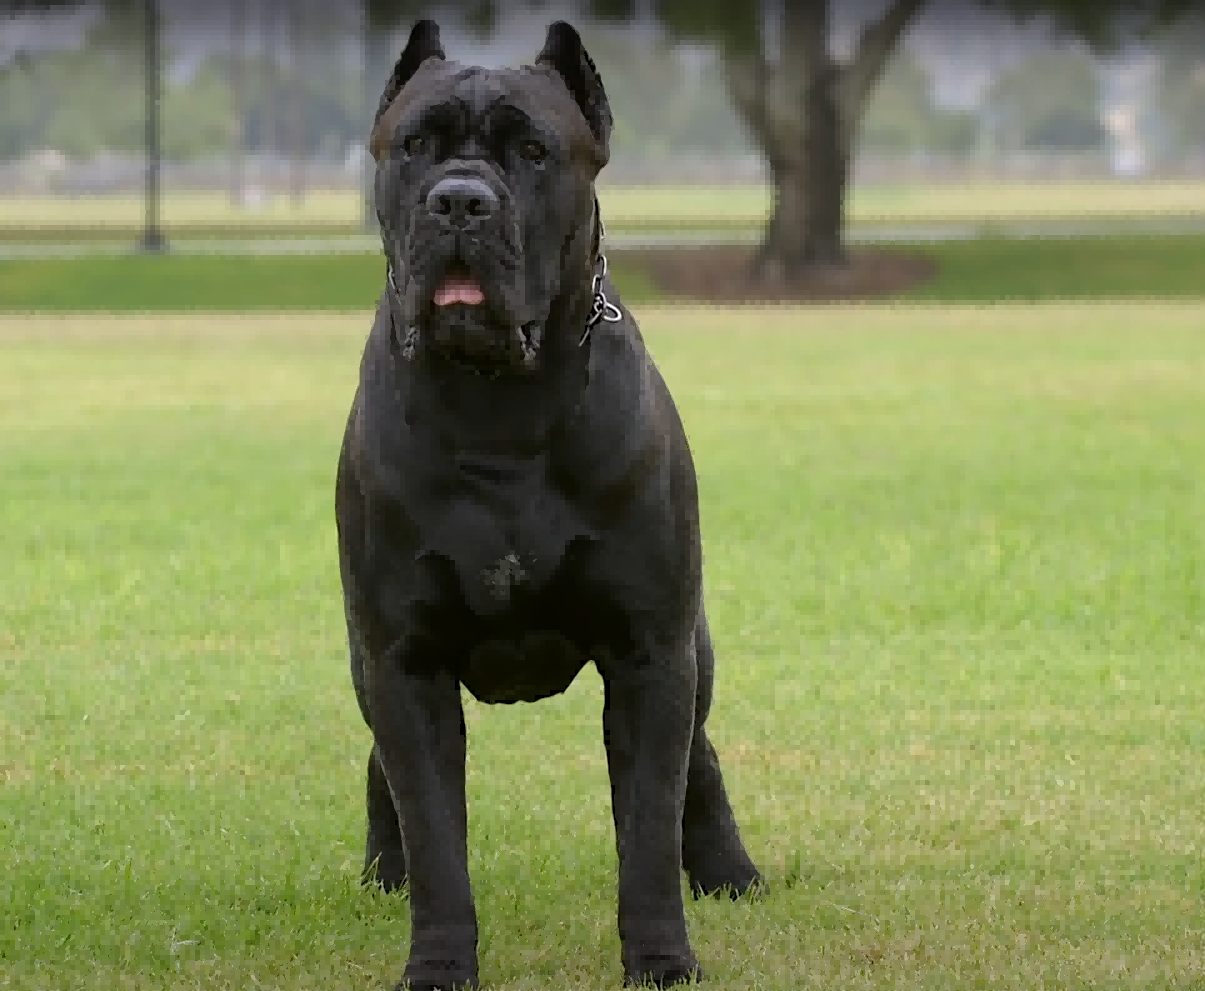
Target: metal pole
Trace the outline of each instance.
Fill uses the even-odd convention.
[[[145,132],[147,167],[145,186],[145,223],[140,245],[142,252],[161,253],[167,250],[166,239],[160,227],[160,171],[161,165],[160,120],[161,71],[159,46],[160,26],[156,0],[144,0],[144,65],[146,89]]]
[[[246,71],[245,36],[246,30],[245,0],[232,0],[229,30],[231,113],[230,140],[230,200],[232,205],[240,208],[245,205],[246,183]]]
[[[303,204],[305,180],[305,98],[303,86],[304,69],[302,63],[304,30],[301,0],[293,0],[289,20],[289,73],[291,108],[291,133],[292,157],[290,175],[291,196],[294,208],[298,208]]]
[[[261,96],[261,133],[260,138],[262,178],[265,194],[271,199],[274,195],[276,174],[275,167],[278,143],[276,124],[277,109],[276,100],[277,94],[275,85],[277,68],[276,61],[277,51],[275,43],[276,7],[275,0],[262,0],[260,13],[261,17],[261,72],[260,76]]]

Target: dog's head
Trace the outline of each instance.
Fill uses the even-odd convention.
[[[608,158],[612,118],[602,82],[576,31],[563,21],[552,24],[534,65],[493,71],[447,61],[433,21],[416,23],[382,96],[369,146],[376,162],[375,195],[384,248],[393,272],[403,333],[417,336],[417,345],[483,371],[511,371],[538,368],[543,352],[560,346],[554,335],[574,333],[568,322],[588,308],[597,240],[593,181]]]

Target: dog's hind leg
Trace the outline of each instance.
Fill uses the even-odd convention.
[[[367,779],[367,831],[365,859],[362,879],[365,884],[377,884],[386,891],[391,891],[401,886],[407,879],[407,860],[402,832],[391,792],[374,746],[369,756]]]
[[[744,847],[725,787],[717,755],[706,734],[704,725],[711,706],[714,676],[714,652],[705,613],[701,606],[695,633],[696,662],[698,671],[693,738],[689,756],[687,788],[683,816],[682,862],[695,897],[726,891],[733,897],[738,897],[762,879]]]

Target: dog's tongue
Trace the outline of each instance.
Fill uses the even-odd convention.
[[[459,303],[470,305],[478,305],[484,301],[484,294],[476,281],[470,277],[458,274],[449,274],[433,295],[434,304],[441,307]]]

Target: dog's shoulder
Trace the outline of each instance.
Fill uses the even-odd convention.
[[[364,479],[375,464],[378,468],[392,460],[388,452],[381,449],[400,440],[398,429],[404,422],[406,380],[398,374],[392,346],[392,324],[386,299],[383,293],[361,356],[358,380],[344,437],[343,456],[356,475]]]
[[[601,321],[591,331],[591,352],[587,392],[583,404],[598,428],[599,422],[614,421],[626,434],[664,433],[680,426],[672,397],[635,316],[619,300],[609,281],[606,287],[609,300],[615,305],[622,317],[616,321]]]

